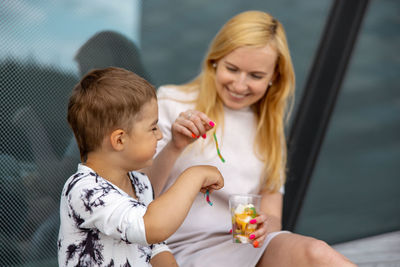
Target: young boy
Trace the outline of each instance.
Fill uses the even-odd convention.
[[[58,244],[58,256],[59,266],[152,266],[177,266],[176,262],[164,241],[177,230],[186,216],[198,192],[217,190],[223,187],[223,178],[218,170],[211,166],[196,166],[186,169],[170,189],[154,201],[152,187],[146,174],[134,171],[150,166],[156,151],[157,141],[163,137],[157,126],[158,118],[158,110],[155,89],[145,80],[133,73],[119,68],[107,68],[90,71],[74,88],[68,106],[68,121],[73,131],[79,147],[82,161],[76,173],[68,179],[64,186],[61,198],[60,211],[61,221]]]

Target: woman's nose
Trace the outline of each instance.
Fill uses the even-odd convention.
[[[238,92],[239,92],[243,91],[247,89],[247,82],[246,75],[245,73],[241,73],[236,76],[236,77],[234,85],[234,89]]]

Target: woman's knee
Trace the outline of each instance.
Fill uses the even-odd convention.
[[[310,264],[310,266],[312,266],[324,263],[328,263],[333,256],[334,258],[334,252],[332,248],[325,242],[321,240],[310,238],[304,247],[304,254]]]
[[[321,240],[310,238],[307,243],[305,247],[305,253],[308,263],[309,261],[309,266],[354,266],[356,266],[352,263],[345,257],[336,251],[329,245],[325,242]]]

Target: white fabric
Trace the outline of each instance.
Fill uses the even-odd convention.
[[[231,193],[244,193],[257,194],[260,190],[259,182],[263,164],[254,154],[253,145],[255,134],[255,117],[250,108],[239,110],[232,110],[225,107],[225,127],[224,133],[218,127],[217,135],[220,151],[226,162],[222,163],[218,156],[213,137],[209,134],[205,140],[200,137],[195,143],[186,149],[178,159],[173,168],[165,189],[171,185],[183,170],[190,166],[207,164],[218,167],[225,180],[224,188],[214,192],[209,196],[213,206],[207,203],[204,196],[199,193],[187,217],[177,232],[168,239],[168,244],[175,256],[179,265],[184,267],[189,266],[199,267],[204,266],[210,267],[217,266],[255,266],[267,245],[268,241],[260,248],[254,248],[250,245],[233,243],[229,231],[232,227],[228,206],[228,198]],[[194,105],[187,102],[196,96],[196,94],[186,94],[173,87],[160,87],[158,91],[159,117],[159,125],[165,137],[158,144],[158,153],[171,138],[171,126],[180,113],[190,109],[194,109]],[[180,102],[175,100],[182,100],[186,102]]]
[[[149,262],[153,252],[158,253],[169,250],[165,243],[154,245],[149,245],[146,240],[145,229],[143,218],[149,204],[153,198],[152,188],[147,176],[138,172],[130,172],[129,176],[135,189],[137,200],[133,198],[116,186],[101,177],[88,167],[79,163],[77,172],[67,180],[62,192],[60,208],[60,217],[61,221],[58,245],[58,254],[59,266],[112,266],[121,266],[125,264],[132,266],[151,266]]]

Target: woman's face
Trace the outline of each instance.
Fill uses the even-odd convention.
[[[215,80],[217,92],[226,107],[236,110],[251,106],[263,97],[267,90],[269,82],[273,81],[275,66],[277,58],[277,51],[269,45],[259,48],[248,46],[238,48],[219,60],[217,63]]]

